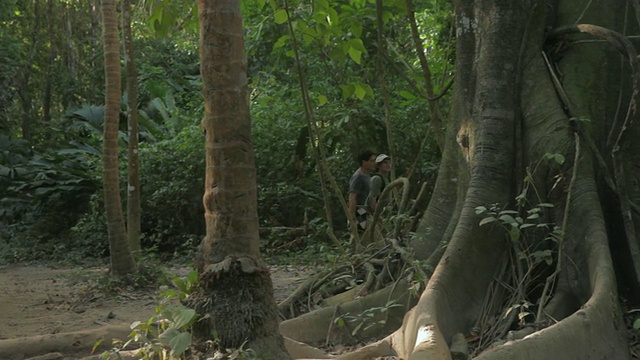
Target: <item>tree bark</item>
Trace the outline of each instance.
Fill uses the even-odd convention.
[[[103,0],[102,5],[104,29],[105,77],[106,94],[105,99],[104,137],[103,144],[103,180],[111,265],[111,274],[118,276],[136,272],[136,264],[131,253],[127,239],[122,210],[119,181],[118,162],[118,128],[120,111],[121,81],[120,56],[118,34],[116,4],[114,0]]]
[[[141,224],[141,201],[140,196],[141,192],[140,183],[140,167],[138,133],[137,88],[137,74],[131,26],[131,7],[130,0],[122,0],[124,52],[125,58],[127,98],[128,140],[128,177],[127,200],[127,235],[131,250],[136,256],[140,256],[141,246],[140,238]]]
[[[198,250],[196,266],[200,274],[200,292],[194,295],[189,303],[202,318],[194,325],[193,333],[197,351],[207,355],[230,348],[252,349],[260,359],[290,359],[285,347],[283,338],[278,331],[278,315],[268,268],[260,257],[255,160],[251,134],[246,67],[240,0],[199,0],[200,46],[201,69],[205,115],[202,124],[205,134],[206,174],[203,201],[205,210],[206,234]],[[211,348],[206,344],[212,339],[216,345]],[[214,340],[211,334],[218,334]]]
[[[610,41],[593,41],[592,35],[563,33],[557,37],[546,37],[558,27],[589,22],[620,33],[637,33],[639,27],[624,15],[634,13],[627,2],[537,1],[459,0],[455,2],[457,39],[455,96],[445,141],[443,159],[434,193],[412,245],[419,260],[440,259],[416,306],[406,314],[402,326],[386,339],[341,357],[345,359],[364,359],[393,355],[406,359],[452,359],[452,339],[472,339],[469,357],[485,360],[508,359],[629,359],[609,242],[612,236],[620,238],[616,243],[638,240],[631,235],[638,225],[638,174],[639,142],[627,141],[640,133],[631,123],[635,120],[636,81],[627,64],[638,60],[626,53],[621,59],[618,52],[630,52]],[[519,217],[543,203],[554,204],[540,211],[540,229],[530,231],[508,223],[505,217],[480,227],[479,206],[513,210]],[[531,266],[536,250],[548,250],[552,264]],[[527,285],[503,279],[518,279],[521,266],[528,266]],[[510,310],[513,306],[530,309],[519,313]],[[496,323],[503,321],[501,331],[492,332]],[[635,278],[633,265],[625,269]],[[615,213],[604,216],[603,207]],[[482,337],[491,339],[482,345]]]
[[[448,149],[467,160],[470,175],[464,195],[460,219],[455,220],[455,229],[446,250],[415,311],[403,327],[404,355],[411,358],[430,353],[437,354],[435,358],[446,358],[448,343],[457,332],[468,334],[479,316],[485,292],[496,269],[500,254],[507,249],[499,233],[477,227],[480,220],[473,212],[474,207],[493,203],[512,204],[526,175],[523,170],[536,164],[547,153],[560,153],[567,159],[575,152],[571,134],[574,130],[564,104],[559,99],[541,55],[545,20],[554,16],[544,2],[457,1],[458,41],[456,88],[452,118],[463,119],[457,127],[458,148],[450,145]],[[555,224],[563,223],[562,207],[566,206],[567,194],[555,190],[552,184],[558,176],[566,183],[575,181],[564,247],[560,251],[578,265],[564,265],[555,293],[570,292],[583,304],[583,308],[555,325],[526,338],[494,347],[478,357],[482,359],[545,358],[580,359],[589,358],[624,358],[628,355],[622,334],[616,329],[621,327],[620,311],[615,296],[614,278],[601,211],[597,199],[594,166],[589,160],[593,154],[587,149],[580,158],[580,163],[567,163],[559,171],[552,168],[538,169],[535,175],[535,196],[527,196],[530,205],[551,200],[557,207],[549,215]],[[607,54],[598,50],[588,55],[577,52],[570,62],[558,64],[566,67],[564,82],[576,81],[583,84],[579,87],[570,86],[574,105],[585,104],[576,108],[578,115],[604,119],[607,95],[581,82],[598,83],[606,76],[601,65]],[[442,192],[436,191],[429,209],[441,207]],[[572,9],[570,13],[558,11],[555,15],[566,14],[567,21],[578,14]],[[570,168],[579,167],[577,179],[570,179]],[[558,3],[565,12],[574,4],[566,1]],[[423,230],[436,220],[425,217]],[[576,269],[588,269],[587,273],[576,274]],[[607,334],[601,341],[594,333]],[[567,75],[578,70],[581,74],[575,77]],[[426,332],[433,336],[419,337]],[[454,176],[458,181],[466,176]],[[443,162],[443,171],[449,166]],[[611,20],[603,16],[604,23]]]

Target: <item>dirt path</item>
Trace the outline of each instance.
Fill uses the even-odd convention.
[[[86,283],[73,284],[81,277],[91,273],[107,271],[104,269],[55,269],[43,266],[27,265],[0,266],[0,340],[97,329],[106,325],[127,326],[137,320],[145,320],[153,315],[155,307],[158,303],[156,295],[153,291],[142,292],[138,291],[123,291],[113,296],[106,296],[88,292]],[[314,271],[314,270],[291,266],[271,266],[276,301],[281,301]],[[185,268],[176,268],[174,272],[184,274],[189,270]]]
[[[152,316],[155,302],[155,294],[123,294],[109,298],[99,295],[87,296],[84,285],[69,285],[69,278],[77,271],[68,269],[52,269],[47,267],[13,265],[0,268],[0,319],[0,339],[4,339],[75,331],[96,328],[106,324],[123,325]],[[92,269],[87,271],[101,271],[101,269]]]

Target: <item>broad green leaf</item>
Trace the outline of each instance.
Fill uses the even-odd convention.
[[[324,26],[324,28],[329,28],[330,24],[328,22],[328,17],[325,11],[315,11],[313,15],[313,19],[316,23]]]
[[[186,292],[187,288],[184,279],[179,277],[175,277],[172,282],[173,282],[174,286],[176,286],[177,289],[183,292]]]
[[[278,24],[282,24],[288,21],[288,14],[286,10],[284,9],[278,9],[274,14],[275,22]]]
[[[361,23],[357,21],[352,21],[350,26],[349,29],[353,35],[354,36],[358,38],[362,35],[363,27]]]
[[[488,209],[484,206],[479,206],[475,208],[475,212],[478,216],[479,215],[486,212],[487,210]]]
[[[636,319],[633,323],[633,329],[637,331],[640,330],[640,318]]]
[[[486,217],[480,221],[479,226],[482,226],[496,221],[497,219],[494,217]]]
[[[351,39],[349,42],[349,46],[358,50],[363,53],[366,53],[367,51],[362,40],[358,38],[354,39]]]
[[[324,95],[319,95],[318,98],[318,105],[321,106],[327,103],[328,101],[327,97]]]
[[[358,99],[363,100],[366,95],[366,90],[359,84],[355,84],[355,95]]]
[[[302,38],[305,44],[308,45],[312,43],[315,39],[315,37],[306,32],[302,34]]]
[[[565,160],[564,156],[560,154],[555,154],[554,157],[555,162],[560,165],[564,164]]]
[[[158,340],[163,344],[167,346],[169,346],[170,345],[172,340],[181,333],[178,329],[172,326],[168,328],[158,336]]]
[[[562,154],[556,153],[546,153],[544,156],[545,159],[552,160],[558,164],[559,165],[560,165],[564,164],[565,160],[564,156]]]
[[[553,259],[552,255],[551,250],[547,249],[548,250],[543,250],[534,252],[530,255],[535,261],[536,262],[545,261],[548,266],[549,264],[549,266],[553,264]]]
[[[499,217],[499,219],[504,223],[505,223],[509,224],[513,226],[517,226],[519,224],[513,216],[506,214],[504,214]]]
[[[328,8],[327,9],[327,21],[329,25],[333,26],[337,26],[339,23],[340,18],[337,12],[334,8],[330,7]]]
[[[362,52],[359,50],[355,48],[351,47],[350,49],[349,47],[348,53],[352,60],[358,64],[361,64],[361,58]]]
[[[399,95],[404,98],[409,100],[413,100],[417,98],[414,94],[408,91],[404,90],[400,91],[399,90],[398,95]]]
[[[191,345],[192,341],[191,334],[187,332],[182,332],[171,339],[169,344],[171,348],[171,352],[173,356],[178,357],[182,355]]]
[[[288,35],[283,35],[278,38],[278,40],[273,44],[273,48],[276,49],[280,48],[286,45],[288,40],[292,37]]]
[[[197,284],[199,280],[198,271],[194,269],[191,269],[187,276],[187,280],[192,284]]]
[[[367,95],[368,95],[373,98],[374,97],[374,93],[372,87],[370,85],[366,84],[361,84],[365,90]]]
[[[341,84],[340,87],[342,90],[342,95],[343,99],[346,99],[350,97],[354,94],[355,90],[355,88],[353,85],[349,84]]]
[[[195,319],[196,315],[195,310],[184,307],[180,307],[174,315],[174,319],[173,319],[175,327],[180,329],[188,325]]]

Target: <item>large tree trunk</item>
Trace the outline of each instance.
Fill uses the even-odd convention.
[[[260,257],[256,178],[254,152],[252,141],[242,23],[239,0],[198,0],[200,27],[200,53],[205,115],[202,123],[206,138],[206,174],[203,200],[205,211],[206,235],[200,246],[195,265],[199,271],[201,292],[191,298],[190,303],[202,318],[194,324],[193,332],[197,351],[207,355],[230,348],[253,349],[261,359],[289,359],[282,336],[278,332],[278,318],[269,271]],[[217,334],[217,338],[213,339],[211,334]],[[207,345],[214,340],[214,346]]]
[[[128,244],[122,211],[119,182],[118,167],[118,129],[120,109],[121,85],[120,54],[118,36],[116,4],[114,0],[103,0],[102,5],[104,28],[105,84],[106,89],[105,102],[104,134],[103,147],[103,181],[111,263],[111,273],[118,276],[131,273],[136,271],[136,265]]]
[[[455,93],[438,181],[413,246],[417,258],[438,264],[416,306],[406,314],[401,328],[382,341],[347,355],[343,359],[368,359],[393,354],[405,359],[439,359],[464,358],[454,347],[467,338],[474,347],[467,355],[479,359],[629,359],[609,246],[610,236],[632,250],[638,247],[634,229],[637,225],[639,142],[629,142],[639,131],[628,126],[636,116],[637,76],[629,73],[629,60],[636,69],[636,53],[611,33],[592,26],[557,28],[578,23],[591,23],[623,33],[637,32],[637,20],[624,16],[635,12],[625,1],[601,2],[559,1],[457,0],[456,5],[457,48]],[[517,212],[483,226],[479,207],[490,208],[495,203],[498,210],[511,209]],[[540,220],[514,220],[518,216],[527,217],[531,209],[540,214]],[[550,266],[539,260],[539,254],[547,254]],[[603,206],[616,215],[603,216]],[[636,269],[627,269],[634,279]],[[525,231],[524,223],[535,224]],[[593,42],[594,35],[605,41]],[[615,142],[621,132],[623,141]]]

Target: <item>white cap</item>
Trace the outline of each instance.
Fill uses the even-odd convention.
[[[380,163],[386,159],[390,159],[391,158],[387,155],[385,154],[381,154],[376,157],[376,163]]]

